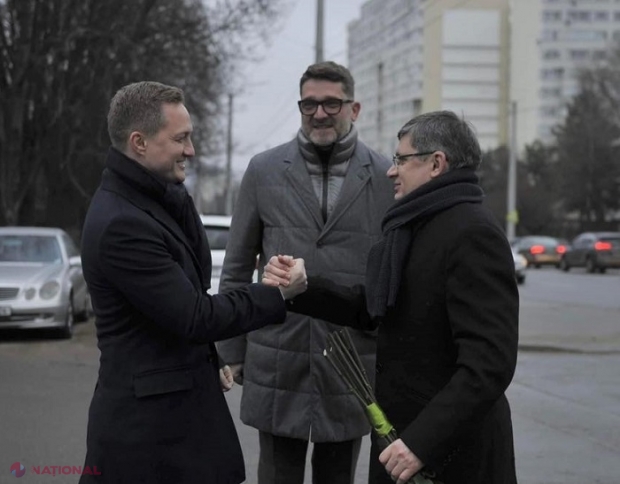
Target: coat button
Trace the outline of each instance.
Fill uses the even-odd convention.
[[[317,247],[320,248],[323,246],[323,242],[319,241],[317,241],[316,244]]]

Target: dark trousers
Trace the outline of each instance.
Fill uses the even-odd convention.
[[[307,440],[276,436],[265,432],[259,432],[260,454],[258,469],[258,484],[303,484],[308,443]],[[312,484],[354,484],[355,472],[362,438],[340,442],[313,443],[312,461]]]

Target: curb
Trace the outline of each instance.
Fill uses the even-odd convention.
[[[601,355],[610,354],[620,354],[620,348],[614,347],[607,347],[603,346],[597,347],[583,347],[564,345],[545,344],[527,343],[518,344],[518,351],[529,352],[565,353],[570,354],[597,354]]]

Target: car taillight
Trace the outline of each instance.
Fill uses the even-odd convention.
[[[530,248],[530,253],[533,254],[540,254],[544,253],[545,249],[544,246],[540,245],[535,245]]]
[[[612,244],[608,242],[604,242],[598,241],[600,242],[596,242],[594,246],[595,250],[600,251],[607,250],[611,250],[612,248]]]
[[[556,247],[556,252],[560,254],[564,254],[566,251],[566,247],[564,245],[560,245]]]

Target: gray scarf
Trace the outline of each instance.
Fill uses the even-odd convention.
[[[338,140],[332,145],[323,150],[312,143],[300,128],[297,139],[299,148],[306,165],[312,184],[322,212],[323,221],[326,221],[336,205],[348,168],[350,159],[355,149],[357,141],[357,131],[353,125],[350,130],[343,138]]]
[[[358,134],[354,124],[351,129],[345,136],[334,143],[333,148],[329,162],[330,165],[340,164],[349,160],[354,152],[357,141]],[[313,164],[321,166],[321,160],[316,150],[315,146],[306,136],[304,132],[300,129],[297,135],[297,139],[300,151],[304,159]]]

